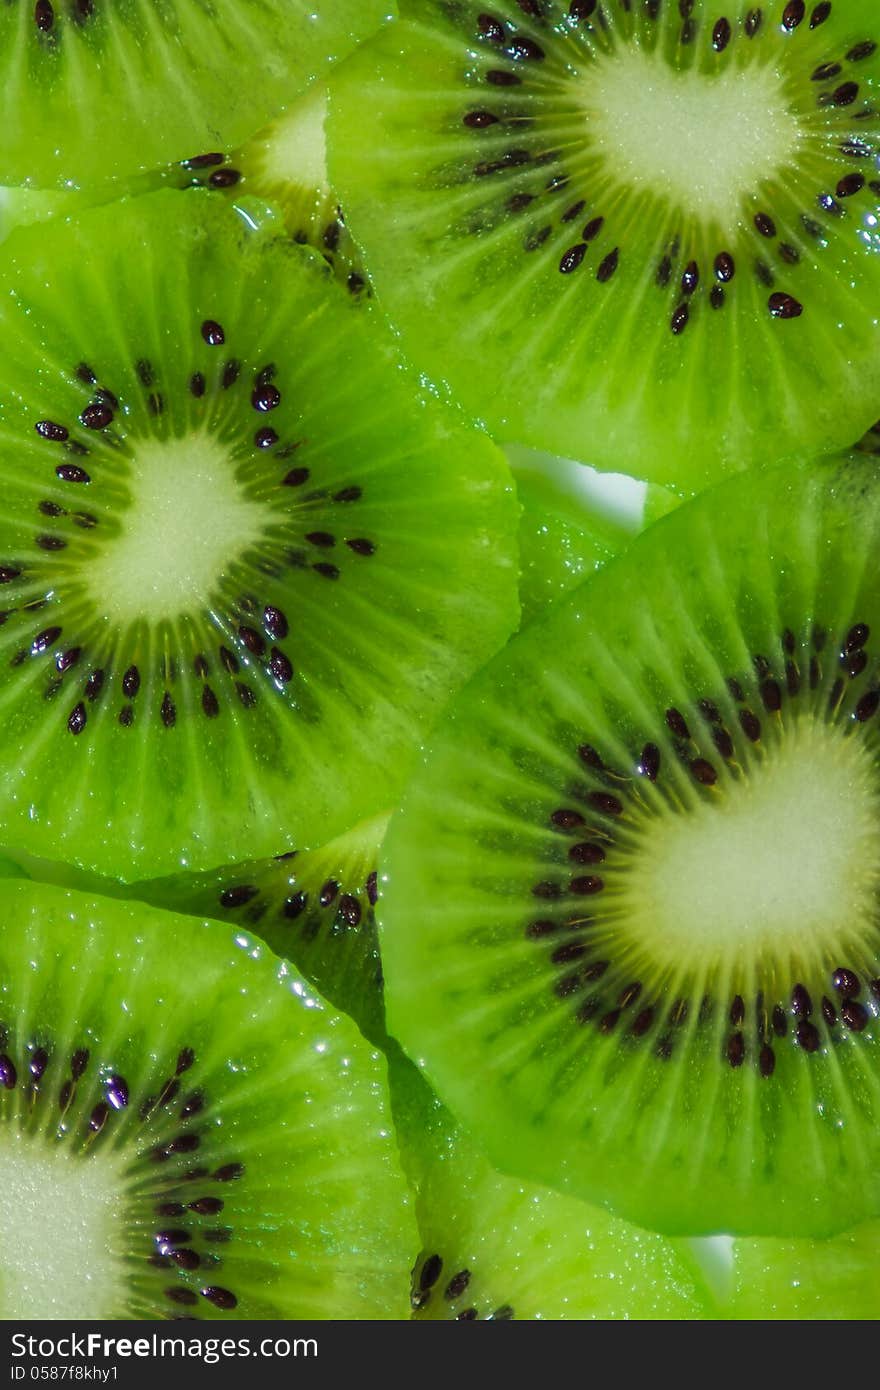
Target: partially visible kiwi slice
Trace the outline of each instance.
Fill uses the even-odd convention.
[[[377,897],[380,848],[387,828],[387,814],[362,823],[334,841],[312,852],[287,851],[273,860],[244,863],[199,875],[183,875],[125,886],[125,894],[177,911],[235,922],[258,935],[280,956],[289,959],[329,1001],[352,1016],[366,1035],[376,1042],[385,1042],[381,971],[374,912]]]
[[[445,701],[516,625],[516,503],[505,459],[486,438],[469,432],[409,383],[376,324],[367,324],[318,258],[287,240],[253,230],[224,202],[196,191],[152,194],[13,236],[0,266],[0,486],[4,495],[0,524],[0,818],[5,846],[127,880],[211,868],[321,844],[393,804],[422,735]]]
[[[739,1319],[824,1320],[880,1320],[880,1280],[877,1269],[880,1252],[880,1222],[874,1221],[828,1240],[737,1239],[733,1244],[733,1291],[728,1315]]]
[[[230,147],[244,140],[376,28],[394,7],[390,0],[352,0],[316,6],[309,0],[224,0],[221,5],[188,0],[7,0],[0,13],[0,182],[66,186],[101,183],[118,174],[130,174],[209,149]]]
[[[648,529],[618,558],[514,639],[454,703],[388,834],[379,920],[389,1029],[424,1066],[440,1095],[508,1170],[605,1203],[643,1226],[680,1233],[832,1234],[880,1212],[880,669],[876,641],[880,626],[880,478],[871,458],[852,458],[755,473],[711,489]]]
[[[581,464],[518,447],[505,450],[512,467],[522,512],[519,530],[520,574],[520,600],[523,623],[528,622],[548,604],[563,596],[621,551],[648,521],[649,509],[655,519],[675,507],[679,499],[667,490],[655,485],[647,486],[623,475],[599,474]]]
[[[508,1178],[494,1170],[477,1144],[453,1120],[409,1062],[392,1054],[390,1070],[393,1109],[404,1163],[418,1195],[416,1205],[422,1248],[413,1270],[411,1298],[414,1318],[433,1320],[698,1319],[712,1315],[712,1297],[698,1264],[686,1245],[634,1227],[599,1209],[536,1185]]]
[[[333,83],[329,124],[330,172],[377,293],[415,362],[454,393],[496,436],[674,486],[697,487],[726,471],[814,450],[849,448],[880,400],[877,317],[880,118],[880,17],[868,0],[778,0],[760,7],[749,0],[604,0],[401,0],[401,21],[356,52]]]
[[[328,98],[326,84],[315,83],[304,96],[292,104],[282,115],[228,155],[215,150],[183,161],[177,169],[166,171],[164,181],[185,187],[198,186],[221,191],[234,200],[254,196],[278,206],[288,233],[297,243],[314,247],[333,268],[353,297],[369,296],[369,288],[360,256],[354,245],[327,172],[325,125]]]
[[[330,1009],[292,969],[241,930],[35,884],[2,880],[0,954],[0,1225],[4,1253],[0,1275],[0,1313],[6,1319],[199,1318],[390,1318],[404,1316],[414,1231],[409,1200],[391,1129],[385,1062],[363,1040],[350,1020]]]

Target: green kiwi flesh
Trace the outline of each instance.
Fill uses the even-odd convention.
[[[310,0],[224,0],[220,6],[196,0],[7,0],[0,13],[0,121],[4,133],[0,158],[0,182],[46,186],[83,186],[154,168],[166,162],[239,143],[276,114],[377,27],[394,7],[386,0],[359,0],[316,7]]]
[[[619,553],[646,522],[649,506],[656,518],[675,507],[679,500],[667,490],[654,485],[647,487],[623,476],[599,475],[584,465],[511,446],[505,451],[512,467],[522,513],[519,530],[521,622],[527,623],[548,604],[566,594]]]
[[[405,1316],[415,1222],[391,1127],[386,1065],[345,1016],[331,1009],[293,969],[240,929],[6,878],[0,886],[4,930],[0,939],[0,1225],[4,1251],[0,1276],[0,1313],[6,1319],[317,1318],[391,1318]]]
[[[732,1246],[733,1284],[728,1316],[743,1320],[880,1320],[880,1278],[877,1271],[880,1252],[880,1222],[872,1221],[827,1240],[789,1239],[737,1239]]]
[[[5,847],[126,880],[207,869],[321,844],[393,804],[421,736],[448,697],[516,625],[516,505],[507,464],[489,440],[461,428],[403,376],[391,347],[312,253],[238,215],[225,201],[197,191],[156,193],[12,235],[0,271],[0,484],[4,500],[0,529],[0,817]]]
[[[421,1320],[474,1320],[701,1319],[712,1315],[713,1301],[700,1268],[685,1243],[640,1230],[596,1207],[537,1185],[507,1178],[495,1170],[477,1144],[456,1124],[408,1061],[392,1056],[389,1065],[393,1109],[405,1167],[416,1192],[416,1212],[423,1246],[413,1269],[411,1298],[414,1318]]]
[[[164,171],[162,182],[183,187],[197,186],[220,191],[237,202],[246,197],[256,197],[278,207],[285,230],[299,244],[312,246],[332,267],[353,297],[369,297],[369,288],[359,255],[353,243],[327,173],[325,123],[328,99],[326,84],[317,83],[278,118],[229,154],[214,152],[182,162],[177,168]]]
[[[366,1036],[378,1044],[385,1043],[381,969],[374,913],[377,898],[380,851],[390,817],[383,815],[360,824],[336,840],[311,852],[288,851],[271,860],[245,863],[198,875],[182,875],[124,886],[125,895],[178,911],[235,923],[264,940],[277,955],[289,959],[329,1002],[352,1016]]]
[[[507,1170],[607,1205],[640,1225],[675,1233],[826,1235],[854,1226],[880,1212],[880,769],[880,587],[875,574],[880,532],[880,480],[871,458],[854,454],[842,460],[762,471],[716,486],[651,527],[621,556],[523,631],[455,700],[388,833],[379,917],[389,1031],[419,1060],[442,1098]]]
[[[879,397],[877,224],[880,194],[875,167],[880,138],[880,18],[871,0],[780,0],[758,8],[750,0],[625,3],[621,0],[402,0],[400,22],[361,47],[333,80],[328,131],[330,172],[375,291],[414,361],[485,423],[494,436],[687,490],[751,464],[851,446]]]

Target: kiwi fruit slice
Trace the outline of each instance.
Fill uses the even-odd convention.
[[[381,968],[374,914],[378,891],[379,856],[389,817],[383,814],[361,824],[315,851],[288,851],[271,860],[245,863],[199,875],[183,875],[125,886],[124,894],[177,911],[232,922],[260,936],[279,956],[289,958],[330,1003],[350,1014],[370,1040],[385,1045]]]
[[[235,146],[271,118],[381,23],[392,7],[386,0],[359,0],[316,7],[310,0],[227,0],[219,6],[191,0],[8,0],[0,14],[0,119],[4,134],[0,156],[0,182],[66,186],[100,183],[211,149]]]
[[[392,1053],[389,1066],[393,1109],[404,1165],[417,1193],[416,1211],[423,1245],[413,1269],[411,1299],[416,1320],[461,1320],[700,1319],[711,1315],[713,1300],[701,1269],[686,1243],[640,1230],[594,1206],[534,1184],[524,1183],[498,1173],[472,1138],[459,1127],[410,1063]]]
[[[328,98],[326,84],[316,83],[273,122],[228,155],[216,151],[185,160],[175,169],[167,172],[163,181],[179,187],[203,187],[220,191],[235,201],[254,196],[278,207],[286,231],[297,243],[314,247],[332,267],[354,297],[369,297],[369,288],[364,268],[346,225],[344,214],[330,185],[327,171],[325,126]]]
[[[876,167],[880,136],[880,16],[866,0],[724,0],[401,0],[401,22],[360,48],[333,80],[328,128],[330,171],[377,294],[418,366],[447,387],[498,437],[687,490],[747,465],[851,446],[880,399],[880,356],[874,307],[880,286],[875,227],[880,208]]]
[[[195,191],[157,193],[13,235],[0,268],[0,485],[5,499],[0,524],[0,818],[5,846],[129,881],[268,857],[292,847],[312,848],[393,805],[422,735],[448,697],[516,627],[516,501],[501,452],[419,394],[399,368],[391,347],[309,250],[250,226],[226,202]]]
[[[729,1316],[747,1320],[880,1320],[880,1282],[876,1273],[880,1248],[880,1222],[873,1221],[827,1240],[737,1239],[732,1248],[733,1289]]]
[[[389,1031],[421,1062],[439,1094],[506,1170],[607,1205],[638,1224],[672,1233],[832,1235],[880,1212],[880,836],[880,669],[875,638],[880,629],[880,478],[871,458],[855,456],[757,472],[717,485],[652,526],[619,557],[523,631],[455,700],[388,833],[379,914]]]
[[[0,1108],[2,1115],[0,1223],[5,1251],[0,1279],[0,1311],[6,1319],[313,1318],[392,1318],[406,1315],[408,1270],[415,1236],[411,1206],[391,1129],[386,1066],[345,1016],[335,1012],[288,966],[242,930],[42,885],[4,880],[0,884],[4,928],[0,941]]]

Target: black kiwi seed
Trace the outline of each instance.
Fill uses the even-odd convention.
[[[39,435],[48,440],[56,442],[61,442],[66,441],[69,437],[69,433],[65,426],[46,419],[37,421],[34,428]]]
[[[870,1019],[870,1015],[864,1005],[854,999],[846,998],[840,1006],[840,1015],[847,1028],[853,1031],[863,1031]]]
[[[37,27],[41,32],[48,33],[53,27],[55,19],[54,9],[49,0],[36,0],[34,8],[34,21]]]
[[[811,1053],[818,1050],[821,1040],[818,1031],[814,1025],[806,1020],[802,1019],[797,1023],[795,1031],[795,1041],[804,1051]]]
[[[442,1258],[437,1254],[433,1254],[427,1258],[422,1266],[419,1278],[419,1288],[422,1293],[429,1291],[438,1282],[443,1266]]]
[[[851,998],[857,996],[860,992],[861,986],[858,976],[852,971],[844,967],[840,967],[833,972],[832,981],[835,989],[840,993]]]

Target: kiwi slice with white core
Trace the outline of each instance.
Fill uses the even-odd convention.
[[[680,1233],[832,1234],[880,1212],[880,835],[880,674],[875,637],[880,629],[880,481],[871,459],[849,459],[768,470],[719,485],[651,527],[627,551],[514,639],[453,704],[387,838],[379,919],[389,1027],[501,1167],[606,1204],[643,1226]]]
[[[10,1319],[194,1318],[390,1318],[404,1316],[415,1225],[391,1125],[385,1061],[367,1045],[349,1019],[331,1009],[296,972],[245,931],[32,883],[2,881],[3,931],[0,941],[0,1224],[4,1253],[0,1282],[0,1313]]]
[[[393,1111],[405,1168],[416,1193],[416,1213],[423,1246],[413,1268],[411,1298],[414,1319],[473,1320],[701,1319],[712,1315],[713,1299],[699,1264],[687,1243],[643,1231],[595,1207],[541,1186],[512,1179],[495,1170],[479,1146],[458,1126],[409,1062],[391,1052],[389,1067]]]
[[[6,846],[129,881],[320,845],[394,803],[422,735],[448,697],[516,625],[516,501],[505,459],[486,438],[465,430],[405,379],[390,346],[309,250],[249,228],[223,200],[169,191],[101,209],[11,238],[0,272],[0,335],[7,347],[0,370],[0,717],[0,816]]]
[[[826,1240],[790,1239],[737,1239],[732,1248],[732,1288],[726,1316],[744,1320],[880,1320],[880,1279],[876,1270],[880,1253],[880,1222],[873,1221]]]
[[[880,116],[873,100],[880,82],[880,16],[869,0],[778,0],[760,7],[747,0],[603,0],[402,0],[400,23],[360,48],[330,84],[329,168],[378,297],[418,366],[447,387],[503,442],[516,441],[673,486],[696,488],[727,470],[851,445],[880,395],[877,319]]]
[[[235,146],[271,118],[379,26],[394,8],[388,0],[359,0],[316,6],[309,0],[225,0],[221,6],[193,0],[8,0],[0,14],[0,182],[62,187],[92,185],[211,149]]]
[[[280,956],[289,959],[327,1000],[350,1015],[369,1039],[385,1044],[381,967],[374,914],[377,897],[380,851],[390,817],[386,814],[361,823],[344,835],[314,851],[288,851],[271,860],[238,864],[203,874],[182,875],[124,886],[124,894],[177,911],[234,923],[259,936]]]

